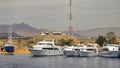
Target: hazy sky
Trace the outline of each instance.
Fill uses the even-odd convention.
[[[0,0],[0,24],[6,24],[19,23],[24,22],[36,28],[41,29],[41,28],[43,29],[60,30],[67,30],[69,22],[68,18],[69,10],[69,0]],[[74,30],[84,30],[96,28],[101,27],[120,27],[120,0],[74,0],[72,1],[72,5],[73,21],[72,19]]]

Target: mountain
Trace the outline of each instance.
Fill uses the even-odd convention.
[[[118,38],[119,36],[120,38],[120,27],[108,27],[104,28],[97,28],[89,30],[81,31],[75,31],[75,35],[77,35],[79,37],[85,38],[94,37],[98,37],[99,35],[106,36],[106,34],[110,32],[114,32]]]
[[[120,37],[120,27],[108,27],[104,28],[97,28],[88,30],[80,31],[74,31],[74,35],[81,38],[97,37],[100,35],[105,36],[107,36],[105,35],[109,32],[113,32],[117,35],[116,36]],[[51,31],[53,30],[40,29],[37,29],[27,24],[24,23],[16,24],[17,23],[13,24],[12,25],[13,32],[21,36],[28,37],[32,37],[38,35],[40,32]],[[8,31],[9,25],[1,24],[0,25],[0,33],[8,33]]]
[[[12,25],[12,28],[14,32],[20,35],[27,37],[29,37],[37,35],[39,32],[39,30],[30,26],[27,24],[23,23],[17,24],[16,23]]]
[[[4,32],[2,33],[0,33],[0,38],[8,38],[9,34]],[[13,38],[22,38],[24,37],[13,32],[12,35]]]
[[[3,32],[8,33],[9,25],[1,24],[0,25],[0,33],[5,33]]]
[[[13,32],[19,35],[26,37],[30,37],[38,35],[39,33],[43,31],[47,31],[48,30],[41,29],[37,29],[27,24],[24,23],[16,24],[17,23],[13,24],[12,25]],[[1,24],[0,25],[0,33],[8,33],[9,25]]]

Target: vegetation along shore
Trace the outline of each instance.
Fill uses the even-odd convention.
[[[80,38],[73,36],[72,37],[65,34],[66,33],[57,34],[53,34],[51,33],[47,35],[43,35],[43,33],[40,33],[40,34],[33,37],[25,38],[14,38],[12,39],[14,46],[15,44],[14,54],[30,54],[29,50],[27,50],[39,41],[42,40],[50,39],[54,39],[57,41],[55,41],[58,46],[71,45],[77,45],[83,43],[96,43],[100,45],[97,47],[101,48],[103,43],[106,42],[112,43],[119,44],[120,40],[120,38],[117,37],[114,32],[110,32],[105,35],[107,36],[98,36],[98,38]],[[4,45],[7,40],[7,38],[1,38],[0,41],[0,45],[1,51],[0,49],[0,54],[6,54],[5,50],[3,49]]]

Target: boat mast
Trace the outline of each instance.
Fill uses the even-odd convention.
[[[9,34],[8,39],[8,43],[12,43],[12,25],[9,25],[9,31],[8,36]]]

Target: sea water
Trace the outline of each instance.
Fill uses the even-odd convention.
[[[0,55],[0,68],[120,68],[120,58],[111,58],[95,57],[73,57],[57,56],[50,56],[38,57],[34,57],[31,55]]]

